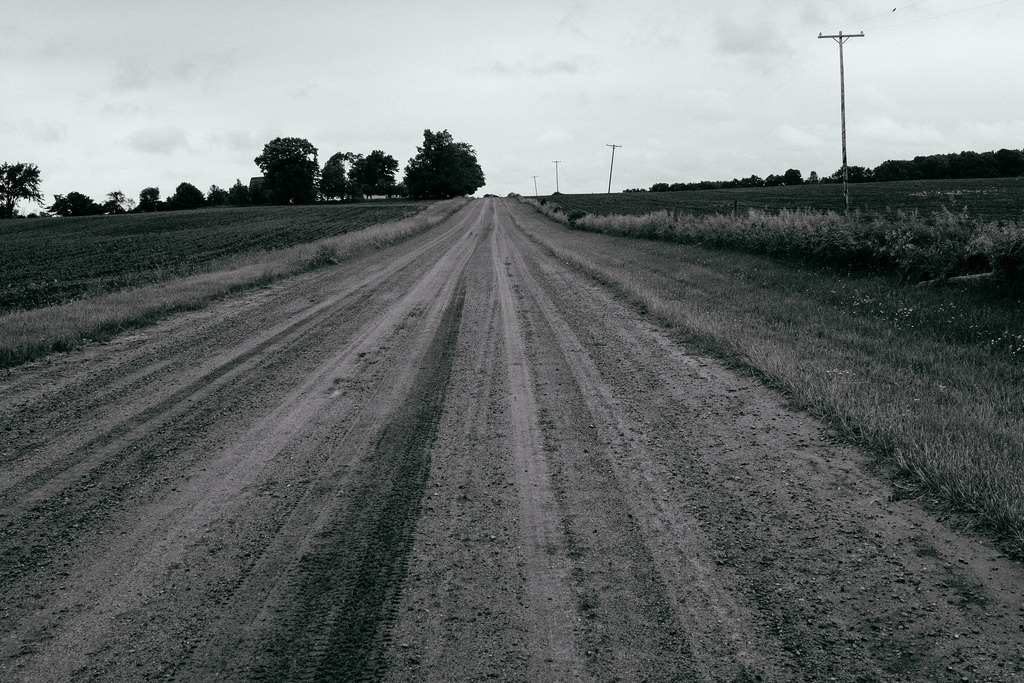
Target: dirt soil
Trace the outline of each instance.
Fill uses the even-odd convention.
[[[692,352],[640,312],[550,255],[531,235],[558,228],[516,201],[474,201],[444,224],[404,244],[167,320],[155,327],[0,374],[0,681],[152,680],[895,681],[1024,681],[1024,570],[984,541],[949,529],[912,501],[894,501],[891,483],[872,474],[871,460],[759,383]]]

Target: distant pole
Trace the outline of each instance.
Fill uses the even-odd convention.
[[[611,157],[611,163],[609,175],[608,194],[612,193],[611,192],[612,175],[614,163],[614,159],[615,149],[621,147],[621,145],[609,144],[605,144],[612,148]]]
[[[819,33],[819,39],[834,39],[839,45],[840,68],[841,84],[841,114],[842,136],[842,166],[845,210],[849,211],[848,165],[847,160],[846,131],[845,102],[845,84],[843,54],[843,45],[848,39],[856,37],[864,37],[864,33],[844,35],[841,30],[838,35],[824,35]]]
[[[535,186],[535,198],[538,197],[537,180],[537,175],[532,176]]]
[[[558,169],[558,164],[561,163],[561,160],[556,160],[552,162],[555,164],[556,182],[556,193],[559,192]]]

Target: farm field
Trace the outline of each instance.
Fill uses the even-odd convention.
[[[390,202],[290,207],[249,207],[91,217],[17,220],[0,222],[0,313],[57,305],[76,298],[124,289],[200,272],[225,259],[261,251],[280,249],[412,216],[427,206],[421,202]]]
[[[547,200],[556,202],[568,211],[578,210],[599,215],[624,214],[638,215],[663,210],[698,214],[731,213],[735,207],[742,212],[751,209],[771,211],[787,210],[843,211],[843,185],[830,183],[789,187],[747,188],[669,192],[657,192],[548,196]],[[989,220],[1021,220],[1024,216],[1024,178],[989,179],[939,180],[850,184],[850,209],[868,215],[889,215],[899,211],[917,211],[926,215],[945,209],[955,213],[966,211],[972,217]]]
[[[675,245],[571,231],[513,200],[470,201],[451,217],[405,241],[163,319],[156,325],[0,373],[0,680],[452,680],[1013,681],[1024,677],[1023,567],[993,542],[942,520],[929,496],[911,495],[880,461],[835,425],[770,387],[771,374],[737,370],[744,348],[713,347],[712,325],[733,336],[742,311],[719,298],[722,284],[763,292],[776,276],[767,260],[726,261]],[[861,291],[836,289],[829,301],[813,303],[824,336],[853,301],[876,307]],[[817,375],[840,398],[859,384],[861,369],[830,358]],[[934,411],[950,409],[969,387],[929,387]],[[767,329],[753,329],[750,349],[772,349]],[[797,281],[791,301],[809,296],[810,282]],[[672,312],[643,291],[674,299]],[[866,340],[874,311],[861,315]]]

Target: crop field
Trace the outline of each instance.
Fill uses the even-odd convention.
[[[793,187],[745,188],[670,192],[575,195],[558,195],[546,199],[558,202],[567,211],[577,210],[598,215],[621,214],[643,214],[663,210],[701,215],[758,209],[767,211],[796,210],[843,211],[843,184],[809,184]],[[918,211],[923,214],[930,214],[945,209],[954,213],[965,211],[974,218],[990,220],[1020,220],[1024,215],[1024,178],[989,179],[935,180],[880,183],[860,183],[850,185],[850,209],[869,215],[886,215],[901,211]]]
[[[92,217],[4,221],[0,233],[0,314],[61,304],[80,297],[114,291],[196,273],[230,257],[289,247],[409,217],[420,212],[429,204],[408,202],[371,203],[293,207],[254,207]]]
[[[743,251],[852,272],[896,275],[910,283],[969,275],[991,276],[1005,286],[1019,288],[1024,281],[1024,216],[1014,217],[1014,207],[1021,207],[1022,179],[977,182],[929,181],[862,185],[861,204],[875,191],[873,209],[846,213],[829,210],[827,201],[811,201],[835,194],[835,186],[817,186],[664,193],[626,193],[615,195],[560,195],[540,200],[524,199],[551,218],[578,230]],[[699,201],[714,195],[723,199],[747,197],[743,203],[736,199],[736,210],[719,202],[717,211]],[[760,198],[760,209],[749,205],[751,198]],[[796,208],[801,198],[805,208]]]

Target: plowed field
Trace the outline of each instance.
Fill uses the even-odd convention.
[[[530,236],[555,227],[523,204],[495,199],[472,202],[448,221],[410,241],[171,319],[137,334],[0,373],[0,680],[290,680],[1008,681],[1024,679],[1024,570],[984,543],[950,530],[912,502],[892,500],[890,483],[873,475],[870,460],[773,392],[686,347],[637,311],[550,255]]]

